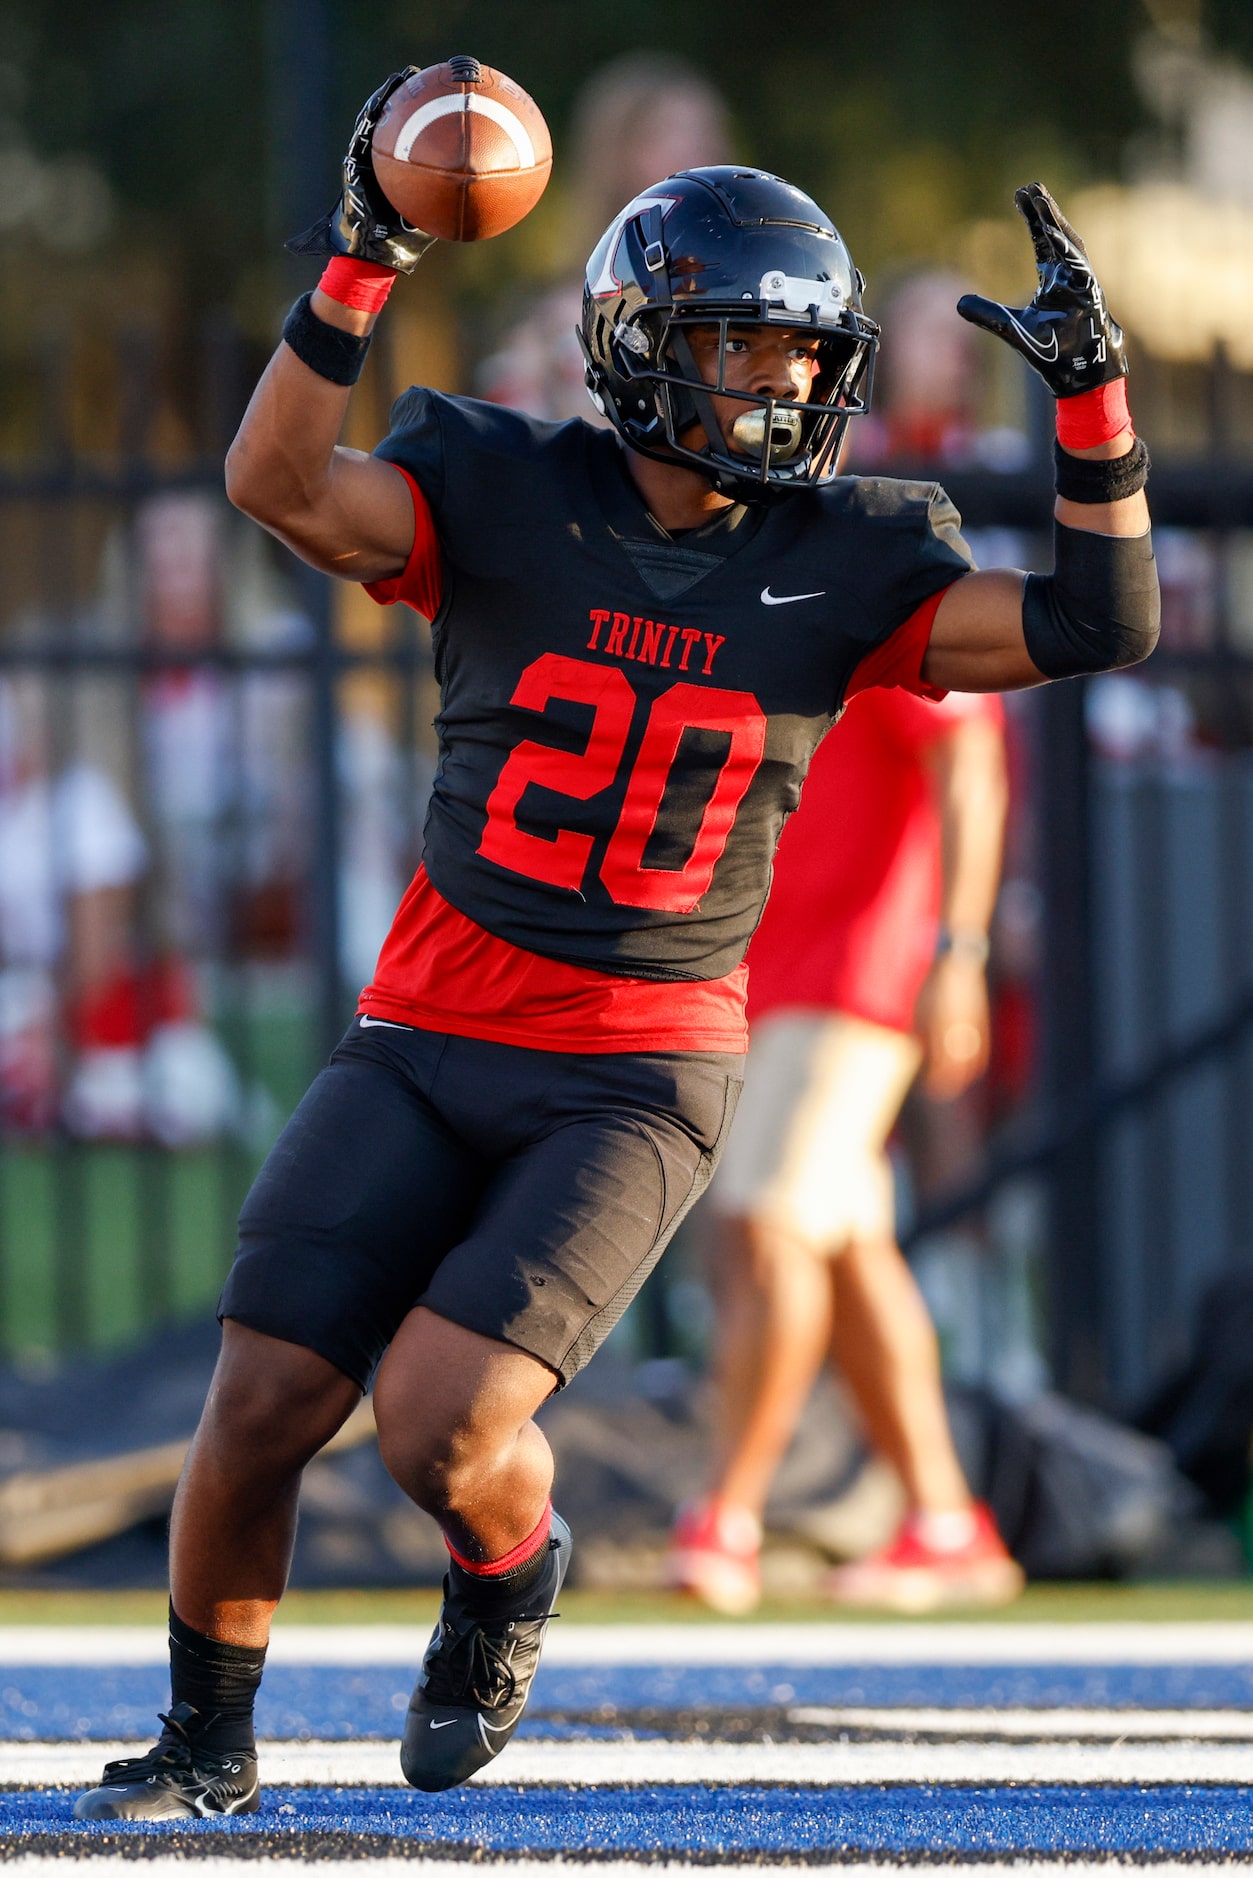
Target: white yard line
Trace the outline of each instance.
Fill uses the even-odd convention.
[[[1027,1624],[1010,1622],[853,1624],[755,1624],[554,1625],[545,1646],[545,1661],[560,1666],[713,1666],[881,1664],[989,1664],[998,1665],[1119,1664],[1235,1664],[1253,1661],[1253,1622]],[[146,1664],[167,1661],[163,1626],[29,1626],[0,1626],[0,1666]],[[425,1625],[304,1625],[279,1621],[271,1644],[270,1661],[291,1664],[361,1666],[387,1664],[417,1665],[428,1636]]]
[[[790,1722],[834,1729],[881,1728],[908,1734],[937,1734],[962,1740],[990,1736],[1150,1740],[1218,1740],[1253,1743],[1253,1712],[1241,1710],[1173,1710],[962,1708],[889,1708],[810,1706],[793,1706],[786,1711]]]
[[[315,1873],[337,1870],[341,1864],[358,1878],[364,1870],[373,1878],[467,1878],[468,1873],[499,1868],[511,1878],[641,1878],[645,1872],[660,1878],[693,1878],[747,1878],[797,1878],[797,1866],[761,1863],[721,1866],[670,1861],[582,1863],[576,1855],[550,1860],[487,1854],[473,1860],[354,1858],[347,1860],[319,1859],[309,1867]],[[943,1863],[943,1878],[1030,1878],[1034,1874],[1057,1874],[1057,1878],[1111,1878],[1131,1861],[1124,1857],[1105,1862],[1056,1861],[1043,1854],[1016,1862],[981,1862],[970,1865]],[[196,1858],[146,1857],[134,1863],[135,1878],[236,1878],[259,1869],[292,1871],[295,1858]],[[77,1859],[67,1856],[6,1857],[6,1867],[16,1866],[26,1878],[65,1878],[68,1870],[99,1873],[105,1861],[98,1858]],[[886,1878],[889,1873],[912,1868],[936,1873],[934,1864],[920,1865],[906,1854],[893,1857],[890,1864],[834,1864],[828,1868],[834,1878]],[[1156,1878],[1231,1878],[1231,1863],[1154,1863],[1148,1868]]]
[[[1253,1743],[1183,1742],[1136,1743],[1116,1740],[1094,1744],[1064,1741],[1042,1743],[1006,1742],[760,1744],[516,1741],[476,1780],[476,1784],[580,1786],[777,1783],[807,1785],[875,1785],[887,1782],[1117,1784],[1213,1782],[1253,1786]],[[267,1786],[402,1786],[396,1742],[261,1744],[262,1775]],[[22,1743],[0,1747],[0,1784],[28,1788],[87,1785],[97,1781],[104,1760],[128,1752],[125,1746]]]
[[[570,1665],[643,1663],[711,1665],[967,1664],[1082,1664],[1237,1663],[1253,1661],[1253,1623],[1100,1624],[932,1623],[835,1624],[764,1624],[677,1626],[555,1626],[546,1648],[546,1660]]]

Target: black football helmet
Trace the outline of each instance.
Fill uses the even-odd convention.
[[[662,460],[688,462],[736,500],[762,502],[814,485],[834,472],[849,419],[867,409],[879,329],[861,310],[862,279],[831,220],[801,190],[765,172],[726,166],[689,170],[669,177],[630,202],[602,237],[588,263],[580,335],[592,401],[633,449]],[[725,388],[728,329],[780,325],[800,329],[818,337],[818,368],[810,401],[767,397]],[[718,378],[710,385],[696,366],[686,333],[694,325],[717,326],[720,337]],[[745,409],[723,433],[710,394],[743,402]],[[695,449],[679,440],[698,422],[707,442]]]

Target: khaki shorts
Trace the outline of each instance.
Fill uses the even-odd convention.
[[[894,1235],[893,1180],[884,1146],[921,1059],[921,1048],[914,1037],[847,1015],[792,1011],[766,1017],[753,1025],[743,1091],[723,1161],[711,1189],[711,1202],[720,1213],[768,1220],[823,1252],[836,1254],[852,1243]]]

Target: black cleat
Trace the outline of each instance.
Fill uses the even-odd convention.
[[[181,1702],[160,1718],[164,1725],[159,1741],[145,1756],[106,1763],[100,1784],[82,1793],[74,1803],[74,1815],[81,1820],[171,1820],[257,1811],[260,1801],[257,1754],[241,1751],[222,1753],[209,1750],[196,1740],[204,1725],[196,1708]]]
[[[523,1713],[540,1656],[544,1634],[569,1565],[573,1540],[564,1522],[554,1513],[544,1568],[538,1580],[518,1593],[513,1609],[496,1609],[488,1619],[476,1614],[451,1572],[444,1579],[444,1604],[409,1706],[401,1752],[401,1768],[409,1784],[424,1791],[438,1792],[461,1784],[498,1755],[513,1735]]]

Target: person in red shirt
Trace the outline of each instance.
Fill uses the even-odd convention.
[[[770,901],[750,948],[750,1050],[737,1121],[710,1197],[719,1221],[715,1248],[717,1447],[707,1495],[678,1516],[671,1564],[672,1580],[721,1612],[742,1613],[759,1600],[762,1520],[768,1492],[823,1358],[829,1355],[850,1386],[869,1437],[905,1488],[910,1511],[884,1552],[831,1574],[828,1588],[839,1601],[907,1609],[1008,1600],[1022,1585],[985,1508],[973,1504],[948,1431],[935,1330],[894,1237],[892,1177],[884,1146],[920,1062],[929,1094],[952,1099],[986,1068],[988,1040],[987,933],[997,891],[1006,800],[1001,701],[959,694],[933,704],[898,689],[860,696],[813,760],[801,807],[780,843]]]

